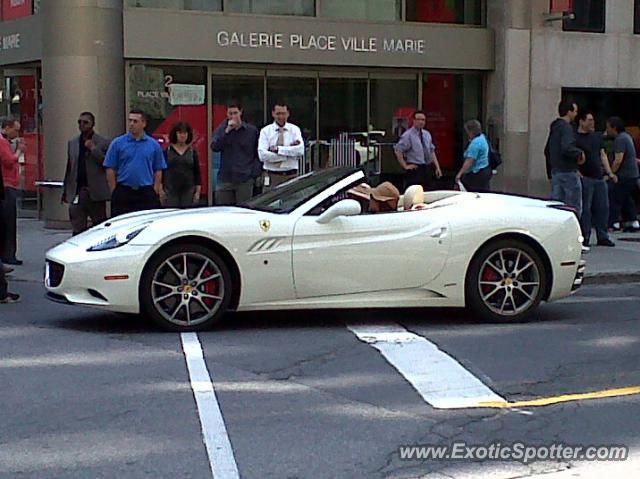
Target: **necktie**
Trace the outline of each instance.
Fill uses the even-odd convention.
[[[277,141],[276,146],[284,146],[284,138],[285,128],[283,127],[279,127],[278,137]]]
[[[430,153],[427,148],[426,143],[424,138],[424,134],[422,130],[419,131],[422,146],[423,150],[423,155],[425,163],[429,164]]]

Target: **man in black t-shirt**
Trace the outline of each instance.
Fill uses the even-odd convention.
[[[609,238],[607,229],[609,210],[608,188],[603,177],[605,172],[611,181],[617,181],[617,177],[612,173],[608,158],[604,150],[603,135],[594,131],[595,120],[592,114],[586,111],[578,113],[578,128],[576,134],[576,146],[584,152],[586,162],[578,166],[581,174],[583,205],[580,221],[585,246],[589,245],[592,226],[596,228],[597,246],[616,246]]]

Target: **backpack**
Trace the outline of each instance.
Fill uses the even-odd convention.
[[[489,165],[493,171],[494,170],[496,169],[503,163],[502,158],[500,153],[489,143],[489,152],[488,157],[489,161]]]

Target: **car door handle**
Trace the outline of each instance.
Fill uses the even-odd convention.
[[[441,227],[435,230],[430,233],[430,237],[435,238],[441,238],[445,236],[446,234],[447,228],[445,227]]]

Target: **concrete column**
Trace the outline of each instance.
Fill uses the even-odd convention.
[[[43,46],[42,69],[45,151],[45,172],[48,179],[63,180],[65,170],[68,140],[78,134],[77,122],[78,114],[83,111],[92,111],[96,116],[96,131],[110,137],[122,133],[124,125],[124,80],[122,0],[42,0],[40,14],[43,18]],[[68,221],[67,207],[60,205],[60,191],[48,191],[43,194],[44,218],[48,227],[60,227]]]

